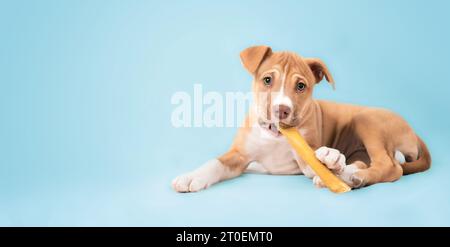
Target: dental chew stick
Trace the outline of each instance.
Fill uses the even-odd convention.
[[[334,193],[344,193],[350,191],[351,189],[350,187],[336,176],[324,165],[316,158],[315,153],[305,140],[300,134],[296,128],[288,128],[284,129],[278,126],[279,131],[286,137],[289,143],[294,149],[297,153],[312,169],[321,179],[324,184]]]

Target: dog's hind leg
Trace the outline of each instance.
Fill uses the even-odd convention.
[[[402,176],[403,172],[402,168],[398,163],[398,161],[393,161],[391,157],[387,154],[385,150],[380,149],[376,156],[372,157],[371,155],[372,161],[369,167],[365,169],[360,169],[352,174],[349,179],[352,183],[354,188],[371,185],[376,183],[385,182],[392,182],[398,180]]]
[[[355,152],[348,156],[347,160],[347,164],[344,168],[342,172],[338,175],[343,181],[353,188],[355,188],[359,185],[356,184],[356,186],[352,180],[354,174],[360,170],[368,168],[368,164],[370,164],[370,159],[366,151],[367,150],[359,150]]]
[[[358,170],[349,178],[353,184],[353,187],[356,188],[382,182],[392,182],[397,180],[403,175],[403,171],[399,162],[394,157],[394,150],[385,143],[384,143],[382,138],[374,133],[370,133],[366,132],[361,138],[367,151],[367,153],[370,158],[370,163],[368,168]],[[366,134],[371,136],[363,136]]]

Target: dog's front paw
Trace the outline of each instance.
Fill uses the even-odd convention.
[[[342,173],[346,165],[346,160],[345,155],[341,154],[339,150],[330,148],[323,146],[316,150],[315,153],[316,157],[324,164],[330,169],[334,172],[338,174]]]
[[[201,177],[197,176],[193,174],[186,174],[176,177],[172,182],[172,186],[175,191],[180,192],[196,192],[207,188],[208,184],[207,180]]]
[[[318,188],[323,188],[327,187],[325,185],[322,181],[320,177],[316,175],[316,176],[313,177],[313,182],[314,186],[316,186]]]

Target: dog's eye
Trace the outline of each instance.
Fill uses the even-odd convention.
[[[296,90],[300,92],[305,90],[306,88],[306,84],[302,82],[298,82],[296,85]]]
[[[270,77],[264,77],[263,80],[264,85],[269,86],[272,84],[272,78]]]

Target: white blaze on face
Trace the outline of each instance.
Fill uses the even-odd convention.
[[[281,85],[280,89],[276,94],[275,92],[275,97],[273,101],[273,106],[285,105],[292,109],[293,108],[293,104],[291,99],[285,94],[285,87],[288,70],[288,65],[286,65],[284,69],[284,71],[283,75],[281,79]]]

